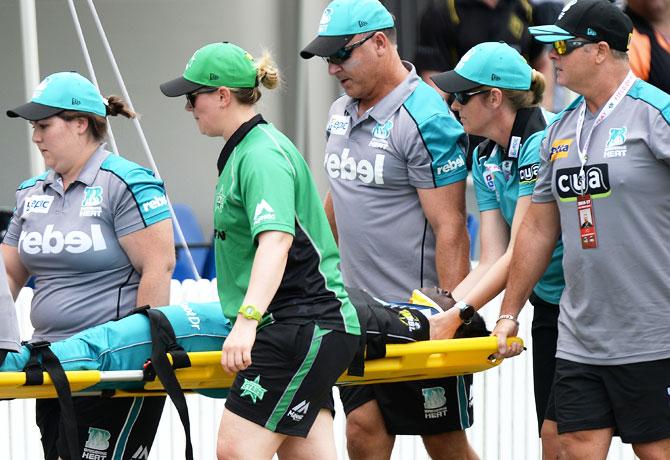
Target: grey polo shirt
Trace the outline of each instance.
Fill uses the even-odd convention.
[[[18,351],[20,348],[20,339],[18,323],[14,302],[8,286],[4,262],[3,258],[0,255],[0,349]]]
[[[417,193],[418,188],[430,189],[465,180],[467,173],[465,159],[467,137],[442,98],[419,78],[410,63],[404,63],[411,71],[403,82],[377,104],[359,117],[357,113],[358,101],[344,95],[334,102],[330,109],[324,165],[329,179],[339,239],[342,271],[346,285],[369,290],[376,297],[391,299],[408,299],[412,289],[423,285],[430,286],[439,285],[435,265],[435,236],[422,210]]]
[[[117,239],[170,217],[162,182],[154,177],[151,171],[107,151],[101,146],[91,157],[74,183],[65,191],[60,177],[52,170],[22,183],[16,194],[16,208],[3,243],[17,247],[22,263],[35,278],[34,296],[31,307],[31,320],[35,330],[33,340],[61,340],[89,327],[123,316],[135,307],[137,290],[140,278]]]
[[[604,121],[593,130],[585,171],[593,208],[598,241],[598,249],[582,249],[576,198],[580,161],[576,146],[576,127],[581,97],[571,104],[546,130],[541,149],[542,162],[533,196],[534,203],[556,202],[559,210],[564,250],[563,264],[566,284],[560,303],[559,330],[557,357],[583,363],[613,365],[670,358],[670,243],[670,96],[638,79],[621,102]],[[589,126],[581,133],[582,139],[588,135]]]

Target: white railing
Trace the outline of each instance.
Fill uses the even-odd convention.
[[[522,356],[507,360],[495,369],[474,375],[474,392],[475,423],[467,433],[471,443],[482,459],[519,460],[541,459],[536,427],[532,379],[530,320],[533,306],[527,305],[520,317],[521,323],[520,335],[524,340],[528,349]],[[0,457],[15,460],[37,460],[43,458],[39,432],[34,422],[35,413],[33,400],[17,400],[0,403],[0,446],[4,446]],[[223,407],[223,401],[189,394],[188,399],[195,459],[215,459],[216,434]],[[182,425],[173,407],[168,402],[149,460],[177,460],[183,458],[184,438]],[[172,281],[171,304],[185,301],[202,302],[217,300],[216,285],[208,280],[187,280],[182,283]],[[397,441],[392,456],[393,460],[429,459],[418,437],[400,436]],[[24,288],[17,301],[23,337],[28,338],[32,332],[28,316],[32,291]],[[339,405],[335,423],[336,443],[340,459],[347,459],[343,413]],[[624,460],[635,459],[630,446],[624,445],[616,437],[610,450],[608,460]],[[482,311],[490,328],[498,314],[499,297]]]

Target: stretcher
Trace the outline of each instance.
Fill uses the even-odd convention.
[[[493,337],[425,341],[407,344],[388,344],[386,357],[365,362],[365,376],[359,377],[343,374],[338,381],[338,385],[383,383],[425,379],[474,373],[488,370],[499,365],[501,361],[491,357],[497,350],[497,340]],[[111,371],[85,370],[66,372],[73,395],[93,395],[105,392],[111,396],[119,397],[164,395],[162,384],[157,380],[145,382],[143,369]],[[228,389],[232,383],[234,376],[227,375],[220,366],[220,351],[189,352],[191,368],[176,369],[175,373],[183,390],[192,392],[197,390]],[[0,398],[53,398],[57,396],[49,375],[45,372],[43,385],[25,386],[27,375],[23,372],[0,372]],[[225,396],[225,392],[215,392],[199,391],[207,396]],[[523,343],[520,338],[512,337],[507,342]],[[134,389],[128,389],[129,386],[138,386]]]

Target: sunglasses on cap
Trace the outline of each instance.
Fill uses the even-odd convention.
[[[186,99],[191,108],[195,107],[196,100],[198,95],[201,94],[210,93],[214,92],[218,90],[218,87],[212,87],[214,88],[209,88],[198,90],[185,94]]]
[[[344,47],[340,49],[332,55],[324,58],[325,61],[330,64],[340,65],[350,58],[353,50],[362,45],[376,34],[376,31],[370,34],[362,39],[350,45]]]
[[[480,94],[486,93],[490,91],[490,89],[484,89],[470,92],[457,92],[451,93],[452,98],[451,102],[456,101],[461,105],[466,105],[473,96]]]
[[[588,44],[592,44],[594,42],[583,40],[560,40],[552,43],[552,45],[558,55],[563,56],[569,54],[573,51]]]

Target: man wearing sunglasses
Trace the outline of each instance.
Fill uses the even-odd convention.
[[[670,279],[670,209],[667,198],[670,187],[670,95],[636,78],[631,72],[626,52],[632,31],[632,21],[608,0],[575,0],[565,6],[554,25],[529,28],[537,40],[553,45],[551,55],[560,83],[581,95],[547,126],[540,148],[541,162],[532,201],[519,230],[500,314],[511,316],[498,322],[493,333],[499,337],[499,357],[511,357],[522,350],[504,345],[505,337],[517,334],[516,318],[533,286],[543,273],[559,234],[564,244],[563,264],[566,286],[559,303],[556,373],[549,404],[554,404],[561,449],[567,459],[606,459],[613,434],[630,444],[640,459],[670,458],[670,337],[667,326],[670,322],[669,293]],[[586,215],[590,226],[581,226]]]
[[[469,271],[467,234],[465,224],[465,134],[441,97],[418,77],[413,66],[401,60],[397,51],[393,17],[378,0],[334,0],[327,6],[321,19],[318,36],[302,50],[301,57],[308,59],[316,55],[325,58],[328,73],[337,78],[345,94],[334,102],[330,109],[324,165],[330,182],[325,208],[339,244],[342,271],[346,285],[366,290],[375,297],[400,300],[408,298],[413,288],[424,285],[453,289]],[[477,457],[468,444],[464,430],[472,424],[472,407],[469,401],[472,375],[445,379],[385,385],[360,386],[340,390],[347,418],[348,451],[351,459],[390,458],[396,434],[422,435],[429,454],[434,458],[464,459]]]

